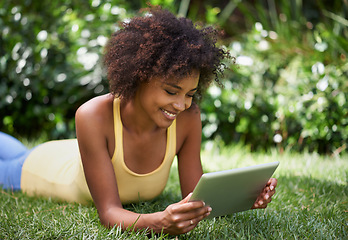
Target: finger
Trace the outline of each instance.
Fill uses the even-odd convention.
[[[265,200],[266,198],[266,200],[274,195],[276,190],[274,189],[272,190],[268,189],[268,190],[261,194],[261,197],[262,195]]]
[[[268,203],[269,199],[268,201],[264,201],[260,200],[261,201],[256,202],[253,207],[259,209],[266,208],[269,202]]]
[[[269,191],[265,192],[264,197],[267,199],[271,197],[275,194],[276,191],[275,188],[272,190],[267,190]]]
[[[184,230],[185,233],[190,231],[192,230],[197,226],[198,222],[194,222],[194,220],[190,220],[185,223],[186,226]]]
[[[203,214],[208,211],[208,207],[205,207],[204,203],[201,201],[195,201],[191,202],[185,203],[180,203],[174,204],[170,206],[170,209],[173,214],[188,214],[190,215],[186,215],[185,219],[189,219],[198,216],[199,214]]]
[[[206,213],[203,215],[197,216],[199,217],[193,218],[188,220],[187,223],[188,228],[191,228],[191,230],[198,225],[198,223],[206,217],[210,215],[211,209],[210,207],[210,210]]]
[[[267,182],[266,186],[267,185],[271,185],[272,179],[271,177]]]
[[[274,189],[270,191],[267,193],[271,196],[273,196],[275,194],[276,190]]]
[[[189,202],[190,199],[192,195],[192,192],[190,193],[183,199],[178,203],[185,203]]]
[[[202,220],[210,215],[212,211],[212,208],[210,207],[208,207],[207,212],[206,210],[204,214],[199,216],[196,218],[198,222]]]
[[[263,195],[263,200],[267,201],[267,200],[271,198],[271,197],[269,193],[265,193],[267,194]]]
[[[266,205],[272,201],[272,198],[275,192],[274,190],[272,191],[271,191],[267,193],[263,196],[263,201]]]
[[[269,192],[265,194],[259,199],[258,199],[257,203],[260,205],[267,204],[271,202],[272,200],[273,192]]]
[[[185,233],[190,231],[193,230],[204,217],[205,216],[200,216],[198,217],[190,218],[182,221],[182,222],[177,225],[178,228],[182,230],[179,232]]]
[[[271,191],[269,186],[265,186],[261,193],[261,194],[265,194],[269,192],[270,191]]]
[[[268,181],[270,181],[270,186],[269,184],[270,190],[274,190],[276,188],[277,184],[277,179],[273,178],[272,178]]]
[[[270,194],[266,193],[267,194],[263,194],[258,197],[253,206],[253,208],[264,208],[268,206],[266,205],[272,201],[272,199]]]
[[[210,207],[205,207],[198,209],[188,212],[184,213],[183,218],[191,221],[192,219],[194,223],[197,223],[203,219],[207,216],[209,215],[212,210],[212,208]]]
[[[272,186],[274,187],[272,187],[272,189],[276,186],[273,186],[272,181],[273,183],[273,180],[271,179],[269,179],[265,186],[264,185],[263,192],[267,192],[267,191],[271,190],[271,186]]]
[[[269,203],[273,200],[272,199],[271,197],[267,195],[267,196],[264,197],[263,202],[263,203],[267,205]]]
[[[200,201],[196,201],[198,202],[193,202],[185,203],[182,207],[181,211],[184,213],[188,213],[193,214],[192,217],[194,217],[205,214],[206,212],[211,211],[209,206],[205,206],[204,202]]]
[[[189,228],[190,226],[193,227],[197,226],[197,224],[198,224],[200,220],[196,218],[192,219],[191,219],[187,221],[188,225]]]

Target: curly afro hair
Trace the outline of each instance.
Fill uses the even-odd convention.
[[[148,12],[143,16],[135,17],[129,22],[121,24],[122,28],[113,34],[109,40],[105,50],[104,62],[107,68],[107,72],[109,81],[110,93],[118,97],[125,99],[133,98],[140,84],[148,81],[151,77],[160,76],[165,81],[169,78],[179,79],[187,75],[193,70],[198,70],[200,73],[200,78],[195,100],[201,98],[201,95],[214,78],[218,83],[218,74],[223,72],[224,64],[220,62],[225,58],[228,58],[228,53],[224,50],[215,46],[217,31],[211,27],[197,27],[188,18],[178,18],[168,11],[157,7],[142,10]]]

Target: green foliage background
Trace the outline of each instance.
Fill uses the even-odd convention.
[[[348,1],[287,1],[283,0],[253,1],[232,0],[218,1],[209,0],[197,1],[151,0],[151,4],[159,4],[182,16],[216,25],[226,33],[218,43],[229,49],[237,64],[225,63],[228,68],[222,78],[223,88],[212,85],[201,105],[203,124],[203,137],[206,143],[213,141],[226,143],[241,142],[248,145],[253,149],[268,149],[272,147],[287,148],[337,154],[345,150],[348,137],[348,66],[347,62],[348,46]],[[108,92],[107,82],[101,62],[104,46],[110,34],[118,28],[117,21],[126,20],[133,16],[139,8],[146,7],[146,1],[98,0],[85,1],[81,0],[42,1],[28,0],[6,0],[0,2],[0,130],[16,136],[39,137],[54,139],[74,137],[74,113],[81,104],[94,96]]]

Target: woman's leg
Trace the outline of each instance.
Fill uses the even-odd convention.
[[[4,133],[0,132],[0,187],[7,189],[18,190],[20,189],[20,182],[23,163],[31,151],[26,148],[23,144],[16,139]]]
[[[22,143],[15,138],[9,135],[2,132],[0,132],[0,161],[4,161],[13,159],[26,153],[28,150]]]

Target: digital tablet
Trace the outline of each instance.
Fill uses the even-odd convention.
[[[237,212],[248,210],[252,207],[257,198],[268,181],[271,177],[278,166],[279,161],[246,167],[203,174],[196,186],[189,201],[200,200],[204,201],[206,205],[211,206],[212,210],[211,214],[206,218],[211,218],[219,216],[222,216]]]

